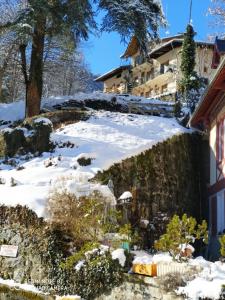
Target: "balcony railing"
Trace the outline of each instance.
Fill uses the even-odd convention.
[[[151,63],[151,59],[147,58],[149,57],[137,56],[134,60],[134,64],[133,66],[135,67],[141,65],[145,63]]]

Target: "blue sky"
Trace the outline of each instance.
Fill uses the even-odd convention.
[[[126,47],[127,46],[120,42],[120,36],[115,33],[105,33],[98,37],[91,36],[88,42],[84,43],[82,47],[86,60],[91,70],[95,74],[102,74],[122,64],[120,57]],[[166,31],[168,31],[170,36],[184,31],[189,18],[189,10],[190,0],[162,0],[164,12],[166,15],[169,24],[169,28],[161,30],[161,36],[166,36]],[[206,40],[208,35],[213,29],[209,25],[210,20],[206,15],[207,9],[210,5],[211,0],[193,0],[193,12],[192,17],[194,29],[198,34],[196,38],[200,40]]]

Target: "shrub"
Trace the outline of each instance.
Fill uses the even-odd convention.
[[[220,246],[221,246],[220,249],[220,253],[222,257],[225,257],[225,235],[223,235],[219,238]]]
[[[103,232],[103,226],[107,205],[108,205],[106,200],[102,194],[96,191],[88,196],[84,196],[79,198],[74,194],[64,191],[62,192],[56,191],[49,197],[48,202],[47,209],[51,222],[58,225],[66,231],[72,235],[75,245],[79,248],[83,246],[87,242],[97,242],[101,239]]]
[[[203,220],[201,224],[197,224],[196,219],[192,217],[188,217],[185,213],[181,219],[176,214],[172,219],[167,226],[166,233],[161,236],[159,240],[155,242],[155,249],[163,251],[168,251],[174,259],[180,260],[182,259],[179,247],[183,244],[187,245],[194,242],[196,240],[203,240],[206,244],[208,239],[207,223]]]
[[[91,158],[80,157],[82,158],[78,158],[77,161],[78,162],[80,166],[86,166],[91,165],[92,158],[91,160]]]
[[[90,252],[83,253],[83,248],[81,257],[84,254],[85,257],[80,264],[80,267],[77,266],[77,259],[72,264],[70,258],[66,261],[70,260],[70,263],[61,264],[63,267],[55,273],[54,278],[54,286],[56,294],[78,294],[83,298],[87,300],[91,300],[100,295],[109,292],[112,288],[121,284],[123,277],[122,272],[122,268],[117,260],[113,260],[109,251],[110,250],[104,250],[101,248],[97,248]]]

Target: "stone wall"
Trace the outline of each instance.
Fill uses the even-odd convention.
[[[158,279],[149,277],[134,275],[126,275],[126,279],[122,285],[113,289],[110,294],[106,295],[102,295],[94,300],[152,300],[150,299],[158,300],[183,300],[185,297],[177,296],[174,292],[166,293],[161,287]]]
[[[95,179],[105,184],[112,178],[114,186],[114,192],[117,198],[125,191],[131,191],[133,195],[133,200],[131,205],[128,209],[129,218],[134,224],[138,224],[141,219],[146,219],[152,222],[159,212],[164,213],[171,216],[175,213],[181,215],[184,213],[195,217],[199,220],[207,217],[207,183],[209,179],[209,172],[208,159],[209,151],[207,139],[203,136],[196,133],[191,134],[184,134],[173,137],[152,147],[152,149],[146,151],[137,156],[132,157],[112,166],[112,167],[102,173],[98,173]]]
[[[48,285],[48,282],[54,274],[54,262],[65,254],[66,256],[66,245],[62,233],[48,226],[42,219],[38,218],[34,212],[25,207],[20,206],[14,207],[10,207],[0,206],[0,245],[4,244],[18,246],[18,254],[16,258],[4,257],[0,256],[0,277],[4,279],[12,279],[19,283],[24,283],[28,282],[37,286],[43,286]]]

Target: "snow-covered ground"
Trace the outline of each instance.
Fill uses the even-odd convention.
[[[190,259],[187,263],[182,263],[187,270],[189,266],[194,266],[201,270],[199,274],[196,274],[192,280],[187,282],[186,286],[178,288],[175,292],[179,295],[184,295],[186,299],[194,300],[203,299],[210,299],[215,300],[220,299],[221,290],[223,285],[225,285],[225,263],[218,261],[214,263],[206,260],[202,257],[198,257],[194,259]],[[135,260],[134,258],[133,264],[147,264],[156,263],[156,264],[165,263],[168,267],[168,264],[173,264],[172,257],[168,253],[164,253],[153,255],[151,255],[144,251],[133,251],[135,255]]]
[[[116,98],[118,104],[126,105],[133,102],[141,104],[164,104],[168,106],[174,105],[174,102],[169,102],[161,101],[157,99],[147,99],[144,97],[140,97],[128,95],[108,94],[100,92],[94,92],[92,93],[78,93],[72,96],[63,96],[53,97],[47,98],[42,100],[41,107],[46,109],[51,108],[56,105],[59,105],[67,102],[72,99],[82,103],[86,100],[99,100],[111,102],[112,98]],[[0,103],[0,121],[14,121],[23,119],[25,115],[25,103],[22,99],[21,101],[17,101],[9,104]]]
[[[26,161],[21,157],[17,160],[21,170],[5,164],[0,164],[0,179],[6,184],[0,184],[0,204],[13,205],[21,204],[26,205],[33,210],[40,216],[45,216],[45,204],[50,191],[57,185],[63,185],[76,194],[79,195],[87,193],[95,189],[99,189],[109,197],[111,201],[115,200],[107,187],[89,183],[88,180],[93,177],[100,170],[106,169],[116,162],[139,153],[150,148],[155,144],[169,138],[174,135],[192,131],[185,129],[179,125],[175,119],[171,119],[159,117],[106,112],[107,111],[93,111],[92,115],[88,121],[82,121],[61,128],[51,135],[52,140],[58,144],[54,153],[45,153],[40,157],[36,157]],[[91,158],[93,162],[88,166],[80,166],[77,160],[82,157]],[[11,187],[11,178],[18,184]],[[10,116],[10,111],[6,113]]]

